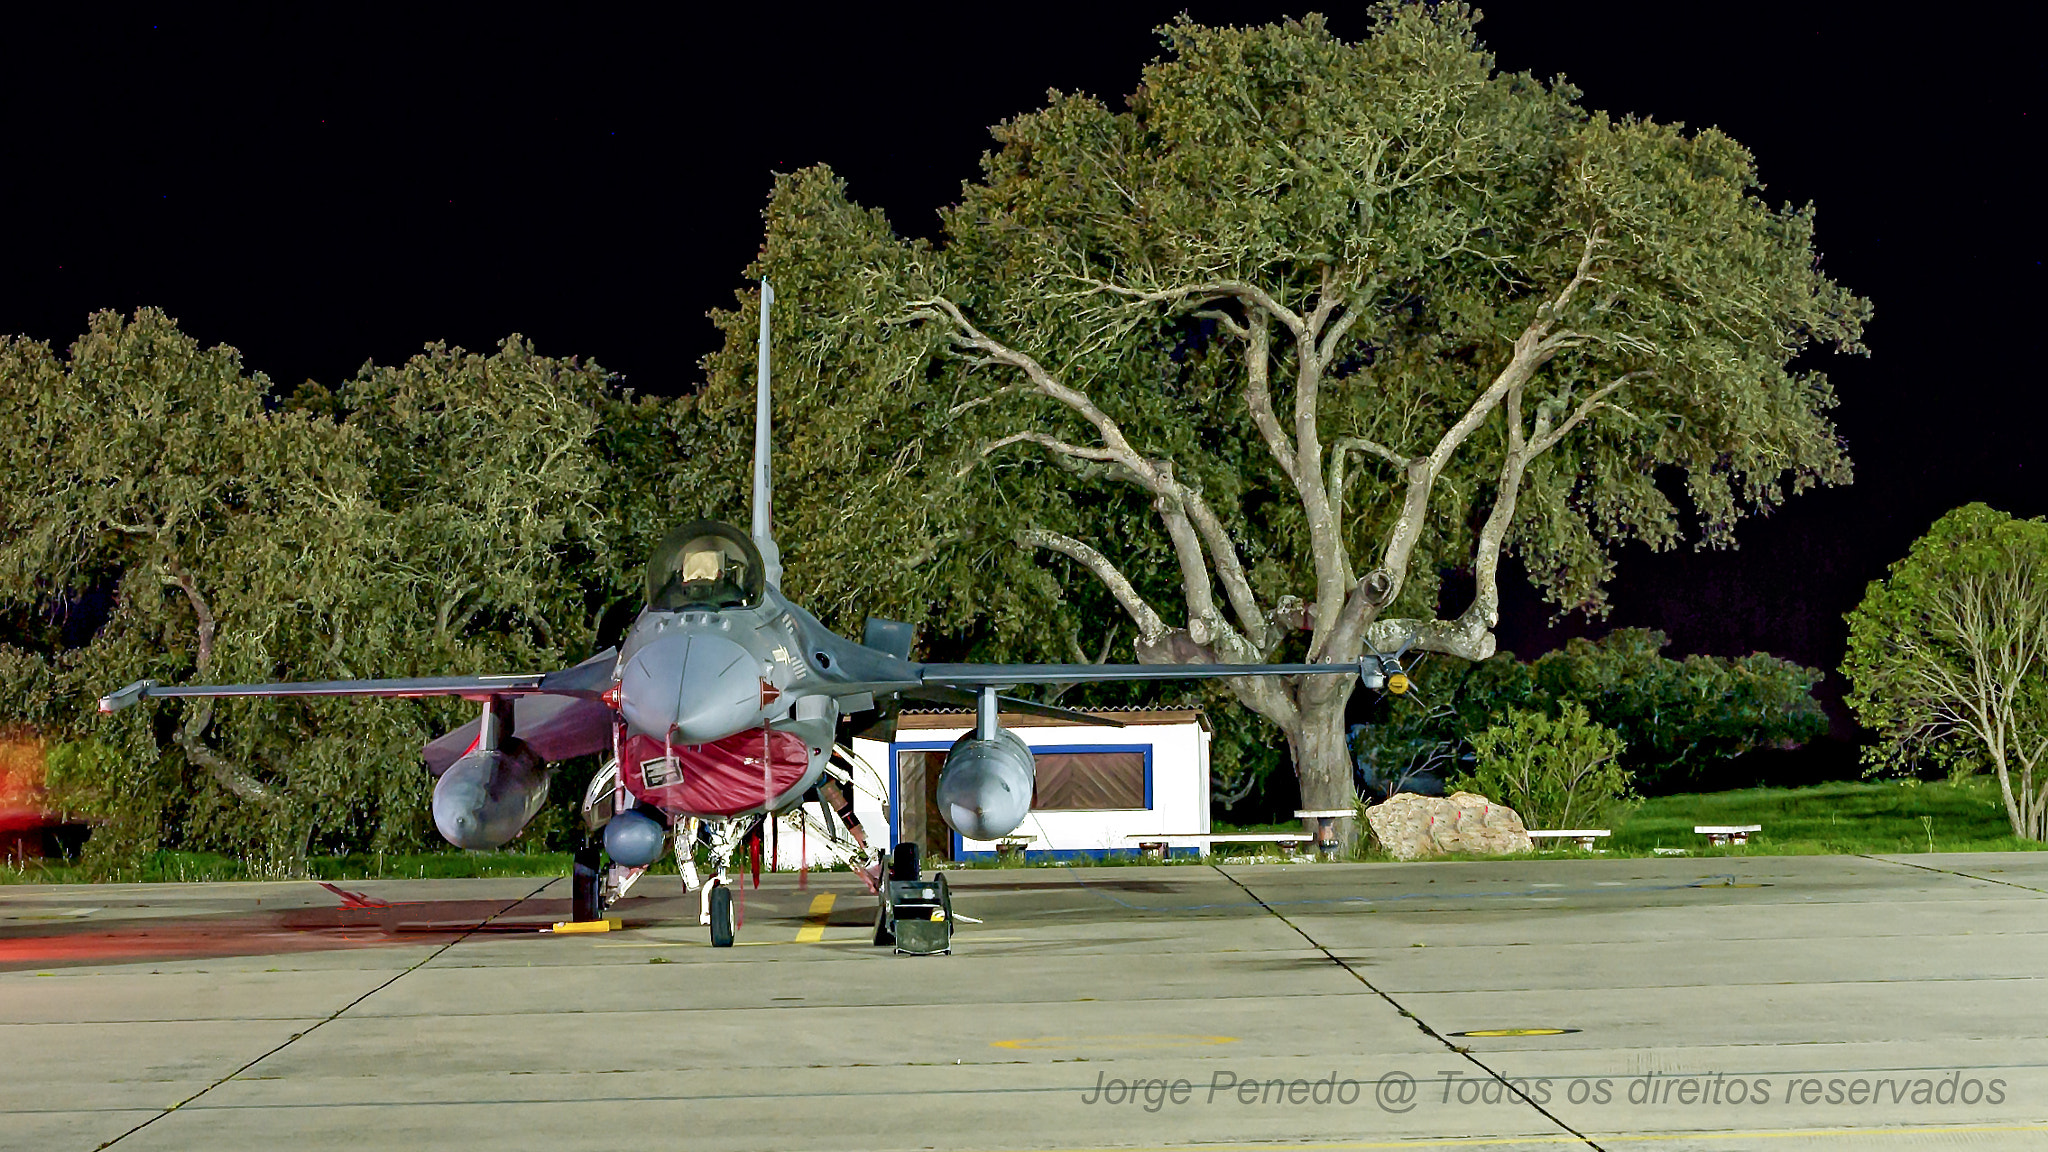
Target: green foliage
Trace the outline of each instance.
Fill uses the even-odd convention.
[[[28,725],[51,742],[52,803],[103,817],[90,849],[105,863],[161,846],[223,851],[287,864],[320,849],[400,850],[425,841],[427,779],[417,763],[421,745],[466,717],[459,703],[375,700],[166,702],[101,718],[92,708],[97,696],[141,676],[172,683],[390,676],[554,667],[586,655],[599,613],[631,578],[632,561],[615,556],[610,462],[601,421],[630,402],[612,396],[598,367],[543,357],[515,336],[489,356],[434,346],[400,366],[368,366],[337,390],[305,388],[284,405],[231,347],[202,348],[159,311],[145,309],[128,318],[102,312],[64,357],[27,338],[0,342],[0,456],[9,475],[39,477],[0,496],[0,607],[15,643],[0,648],[6,721]],[[67,616],[91,614],[94,597],[112,600],[104,623],[88,637],[65,637]]]
[[[846,520],[879,528],[889,554],[812,582],[850,590],[870,585],[874,566],[921,561],[934,545],[959,558],[929,574],[928,591],[964,585],[961,608],[1009,622],[1002,603],[1039,583],[1002,528],[1027,522],[1087,532],[1175,582],[1142,493],[1087,483],[1096,473],[1011,454],[967,484],[950,480],[990,440],[1027,426],[1086,441],[1087,426],[969,357],[951,355],[940,325],[911,318],[910,301],[941,293],[1100,398],[1132,440],[1194,475],[1280,589],[1301,583],[1300,512],[1243,411],[1239,358],[1201,317],[1132,314],[1087,286],[1099,278],[1156,286],[1234,274],[1255,279],[1289,300],[1311,300],[1331,269],[1359,272],[1362,315],[1338,343],[1354,360],[1320,396],[1324,423],[1408,450],[1431,441],[1508,351],[1505,343],[1576,264],[1588,228],[1599,225],[1607,249],[1584,344],[1554,365],[1557,401],[1624,370],[1649,368],[1657,382],[1632,389],[1631,415],[1603,413],[1585,444],[1532,477],[1521,540],[1546,587],[1566,606],[1596,602],[1608,565],[1601,542],[1638,536],[1662,547],[1677,539],[1676,512],[1652,481],[1657,464],[1683,467],[1712,539],[1723,542],[1744,507],[1774,503],[1788,489],[1847,479],[1823,379],[1786,372],[1790,356],[1813,340],[1853,347],[1867,306],[1814,270],[1810,211],[1764,205],[1750,155],[1724,135],[1580,111],[1575,90],[1495,70],[1459,8],[1388,7],[1373,38],[1348,45],[1315,20],[1234,30],[1179,23],[1162,30],[1168,47],[1120,114],[1091,96],[1055,94],[1047,108],[1009,120],[935,243],[898,239],[880,214],[854,205],[840,179],[817,167],[777,178],[761,255],[748,271],[778,283],[779,418],[802,431],[784,444],[792,525]],[[754,308],[719,314],[728,345],[709,360],[704,414],[734,422],[721,439],[738,460],[751,391]],[[1432,553],[1460,562],[1464,511],[1491,483],[1496,466],[1475,454],[1444,487]],[[1399,502],[1384,476],[1351,493],[1353,544],[1370,551]],[[820,558],[840,556],[829,531],[791,532]],[[879,465],[847,484],[863,457]]]
[[[1842,671],[1849,681],[1848,704],[1878,738],[1865,752],[1872,771],[1910,772],[1925,766],[1958,778],[1987,763],[1995,774],[2015,835],[2035,839],[2048,837],[2048,655],[2048,519],[2017,519],[1975,502],[1952,510],[1935,523],[1866,595],[1848,617],[1850,636]]]
[[[2005,851],[2040,849],[2042,844],[2012,837],[1994,781],[1983,778],[1954,785],[1938,783],[1906,789],[1898,781],[1833,783],[1797,789],[1765,788],[1732,790],[1708,794],[1682,794],[1646,800],[1618,823],[1606,846],[1618,854],[1650,854],[1657,848],[1684,848],[1696,855],[1755,855]],[[1741,825],[1762,824],[1748,845],[1711,848],[1692,829],[1699,825]]]
[[[1382,5],[1371,37],[1345,43],[1316,19],[1224,29],[1177,21],[1121,111],[1090,95],[1065,93],[994,128],[996,144],[930,241],[904,238],[823,167],[779,176],[768,202],[763,247],[748,272],[777,284],[778,522],[786,527],[790,587],[841,626],[869,611],[924,622],[985,657],[1063,659],[1076,633],[1090,651],[1117,619],[1140,618],[1073,549],[1019,546],[1025,533],[1056,533],[1094,548],[1176,636],[1139,638],[1175,658],[1289,656],[1327,642],[1363,571],[1384,561],[1398,595],[1374,613],[1432,618],[1440,570],[1491,567],[1476,531],[1502,497],[1503,459],[1549,430],[1559,438],[1529,456],[1505,541],[1558,606],[1600,612],[1615,544],[1675,545],[1681,521],[1655,477],[1680,475],[1708,543],[1727,545],[1737,520],[1808,486],[1849,480],[1824,377],[1789,367],[1812,344],[1856,352],[1869,306],[1818,271],[1811,209],[1766,204],[1752,156],[1724,134],[1584,110],[1570,86],[1497,70],[1462,5]],[[743,474],[757,306],[746,294],[718,319],[726,346],[708,359],[692,449],[722,474]],[[1239,698],[1295,738],[1345,701],[1288,697]],[[1198,499],[1216,515],[1219,535],[1173,537],[1174,520]],[[1253,376],[1264,376],[1284,427],[1262,433],[1250,399]],[[1454,643],[1425,628],[1430,643],[1491,650],[1484,604]],[[1346,437],[1419,459],[1448,444],[1421,480]],[[1398,543],[1409,485],[1428,485],[1413,547]],[[1546,340],[1524,383],[1496,390],[1538,329]],[[1286,316],[1321,325],[1306,344],[1288,333]]]
[[[1475,762],[1450,782],[1454,789],[1474,792],[1514,808],[1530,828],[1583,828],[1609,820],[1629,792],[1629,775],[1618,761],[1624,742],[1616,732],[1593,722],[1580,704],[1566,702],[1557,718],[1538,711],[1511,710],[1505,722],[1471,736]]]
[[[1660,631],[1618,628],[1596,641],[1574,637],[1564,648],[1525,663],[1504,652],[1484,661],[1433,660],[1418,671],[1415,695],[1388,708],[1385,722],[1357,732],[1352,751],[1384,777],[1430,756],[1461,760],[1469,734],[1504,723],[1512,710],[1533,710],[1557,717],[1568,704],[1583,707],[1596,723],[1616,731],[1627,745],[1619,761],[1638,793],[1656,795],[1699,786],[1714,766],[1761,747],[1794,748],[1824,734],[1828,720],[1811,693],[1822,673],[1763,653],[1736,659],[1694,655],[1679,661],[1660,655],[1668,641]]]

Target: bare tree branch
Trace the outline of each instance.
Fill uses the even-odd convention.
[[[1026,431],[1005,436],[984,445],[976,457],[956,470],[956,478],[963,478],[974,470],[980,461],[1006,447],[1020,443],[1034,443],[1051,452],[1074,459],[1120,465],[1124,462],[1117,453],[1109,449],[1089,448],[1069,443],[1047,434],[1033,431]],[[1129,477],[1149,489],[1153,487],[1134,471]]]
[[[1219,518],[1198,491],[1183,485],[1185,507],[1190,520],[1202,539],[1215,564],[1216,575],[1247,638],[1256,652],[1251,658],[1260,659],[1275,649],[1279,641],[1278,630],[1259,603],[1236,547]]]
[[[1402,509],[1385,543],[1380,566],[1357,583],[1346,598],[1345,611],[1329,625],[1332,639],[1354,640],[1358,629],[1370,623],[1375,613],[1398,596],[1415,545],[1426,522],[1427,509],[1433,487],[1454,454],[1511,394],[1517,394],[1556,350],[1546,345],[1555,322],[1581,286],[1598,280],[1593,274],[1595,259],[1603,244],[1598,226],[1587,236],[1573,277],[1557,295],[1540,306],[1534,318],[1516,338],[1509,361],[1456,422],[1442,434],[1428,456],[1411,461]],[[1448,626],[1461,637],[1469,634],[1475,614],[1470,610]],[[1348,659],[1349,651],[1320,642],[1319,650]],[[1524,457],[1516,467],[1527,466]],[[1482,615],[1497,614],[1489,608]]]
[[[1113,622],[1097,654],[1091,659],[1082,648],[1076,631],[1070,629],[1062,635],[1070,661],[1077,664],[1107,664],[1120,628]],[[1041,697],[1043,703],[1052,704],[1080,683],[1071,681],[1056,685],[1048,686]]]
[[[1281,304],[1264,289],[1245,280],[1223,279],[1184,285],[1168,289],[1148,291],[1083,277],[1072,277],[1096,290],[1140,302],[1169,304],[1192,310],[1221,297],[1236,298],[1247,306],[1263,311],[1279,321],[1298,337],[1306,330],[1305,321],[1300,315]]]
[[[191,761],[209,772],[221,785],[240,798],[269,807],[279,807],[284,799],[278,792],[229,762],[203,743],[203,736],[213,717],[215,700],[209,697],[204,699],[188,716],[186,722],[175,731],[173,738]],[[168,567],[170,582],[182,590],[195,615],[197,639],[194,670],[202,682],[207,678],[214,650],[217,620],[190,573],[173,561]]]
[[[1528,453],[1533,456],[1548,450],[1586,419],[1594,411],[1602,407],[1623,411],[1610,404],[1603,403],[1606,397],[1631,380],[1647,377],[1653,374],[1650,370],[1639,370],[1626,373],[1595,390],[1568,418],[1549,431],[1532,438]]]
[[[1298,486],[1296,450],[1278,420],[1272,404],[1270,389],[1270,329],[1264,314],[1255,314],[1249,325],[1246,354],[1246,400],[1254,423],[1283,473]]]
[[[1025,385],[1012,385],[999,388],[987,394],[970,399],[954,406],[948,410],[948,417],[956,417],[975,408],[989,403],[1002,396],[1026,390]]]
[[[952,302],[936,298],[924,303],[951,319],[960,331],[960,339],[994,361],[1021,369],[1035,389],[1081,415],[1095,427],[1105,447],[1082,447],[1036,431],[1015,433],[991,443],[981,457],[1010,444],[1031,442],[1064,457],[1109,465],[1151,494],[1181,568],[1191,636],[1202,646],[1217,642],[1247,653],[1268,641],[1267,622],[1257,604],[1233,542],[1197,491],[1175,479],[1171,462],[1145,458],[1131,446],[1118,425],[1084,393],[1061,382],[1034,359],[979,332]],[[1219,577],[1245,631],[1241,633],[1217,612],[1211,583]],[[1217,577],[1210,576],[1212,559]]]
[[[1026,529],[1017,534],[1017,542],[1025,548],[1041,548],[1064,555],[1086,567],[1114,596],[1136,623],[1141,641],[1156,641],[1170,631],[1164,621],[1112,562],[1088,544],[1065,535],[1040,529]]]

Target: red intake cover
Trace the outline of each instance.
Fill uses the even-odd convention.
[[[666,760],[663,742],[644,735],[635,735],[626,740],[620,776],[632,796],[676,815],[728,816],[759,807],[796,784],[808,767],[808,750],[803,740],[789,733],[755,728],[706,745],[673,745],[674,761]],[[765,792],[762,762],[765,753],[769,761]]]

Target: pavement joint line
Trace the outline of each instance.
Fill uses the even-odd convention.
[[[326,1024],[338,1018],[354,1007],[435,959],[482,930],[486,926],[556,883],[559,877],[552,877],[526,895],[513,900],[452,940],[353,999],[345,1005],[192,1094],[96,1147],[95,1152],[106,1149],[192,1103],[226,1082],[235,1078]]]
[[[1884,857],[1858,853],[1859,857],[1877,862],[1890,864],[1981,881],[2020,889],[2048,896],[2048,890],[2012,881],[1995,879],[1970,873]]]
[[[1409,1011],[1355,968],[1255,893],[1242,881],[1215,863],[1213,869],[1304,939],[1315,949],[1406,1018],[1411,1019],[1422,1032],[1481,1071],[1528,1104],[1530,1108],[1595,1152],[1605,1152],[1601,1145],[1531,1098],[1507,1078],[1473,1054],[1468,1048],[1454,1044],[1415,1013]],[[1563,1138],[1550,1138],[1547,1143],[1571,1143]]]

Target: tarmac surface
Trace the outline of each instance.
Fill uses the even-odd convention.
[[[648,877],[619,908],[623,930],[590,936],[538,932],[568,912],[564,880],[379,881],[347,885],[391,906],[353,909],[314,883],[0,887],[0,1149],[17,1150],[637,1149],[1442,1148],[1873,1149],[2048,1148],[2048,853],[1927,856],[1130,867],[952,872],[959,926],[952,957],[902,957],[869,944],[874,904],[849,875],[769,876],[746,900],[740,947],[713,950],[674,877]]]

